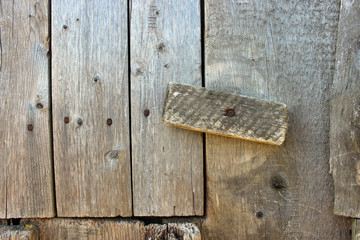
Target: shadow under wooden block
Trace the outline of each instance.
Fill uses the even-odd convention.
[[[287,128],[288,111],[285,104],[256,99],[235,94],[198,87],[174,83],[168,83],[167,94],[164,106],[164,110],[162,120],[166,125],[224,136],[277,145],[281,145],[284,141]]]

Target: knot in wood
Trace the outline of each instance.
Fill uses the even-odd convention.
[[[224,115],[230,117],[236,116],[235,115],[235,110],[233,109],[228,108],[224,110]]]

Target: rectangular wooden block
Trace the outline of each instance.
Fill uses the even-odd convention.
[[[205,88],[186,85],[175,83],[169,83],[167,90],[167,97],[165,101],[163,116],[163,122],[167,125],[203,132],[224,136],[277,145],[281,145],[284,141],[287,128],[287,115],[288,111],[285,104],[273,102],[242,96],[236,94],[213,90],[209,90]]]

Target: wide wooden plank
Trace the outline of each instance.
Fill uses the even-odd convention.
[[[133,192],[134,214],[138,216],[165,216],[202,215],[204,202],[203,183],[203,154],[202,135],[198,133],[164,126],[161,120],[163,105],[165,99],[167,83],[173,81],[195,85],[201,85],[200,67],[201,63],[200,30],[200,4],[199,0],[183,1],[178,0],[164,1],[156,0],[152,1],[134,0],[131,4],[131,109]]]
[[[42,0],[17,0],[13,1],[1,1],[0,36],[0,112],[0,119],[1,125],[0,134],[0,218],[43,217],[54,217],[54,204],[50,134],[49,91],[49,61],[47,54],[49,50],[48,1]]]
[[[287,127],[287,110],[285,104],[261,100],[238,95],[221,91],[210,90],[200,87],[186,85],[175,83],[169,83],[167,90],[167,94],[164,106],[164,110],[162,118],[163,122],[167,125],[224,136],[277,145],[281,145],[284,141]]]
[[[37,227],[31,224],[27,225],[0,225],[0,240],[39,240],[39,233]]]
[[[341,5],[341,9],[339,23],[339,29],[337,45],[336,62],[336,74],[332,85],[330,126],[330,162],[335,188],[335,202],[334,211],[336,214],[360,218],[360,137],[360,52],[360,0],[350,1],[344,0]]]
[[[131,184],[129,138],[128,65],[128,58],[127,1],[100,1],[96,0],[78,1],[73,0],[64,2],[55,0],[52,4],[52,87],[53,104],[55,180],[56,184],[56,197],[58,216],[90,216],[94,217],[127,216],[132,216],[131,199]]]
[[[207,180],[207,217],[202,226],[202,234],[205,239],[349,239],[350,221],[333,214],[333,184],[329,171],[329,94],[328,87],[334,76],[335,56],[339,4],[338,0],[320,1],[253,0],[225,1],[205,0],[205,84],[207,88],[231,92],[257,98],[286,103],[289,110],[289,126],[286,140],[282,146],[273,146],[206,134]]]
[[[61,239],[82,240],[98,239],[115,240],[141,240],[145,239],[144,223],[137,221],[121,221],[113,219],[82,219],[60,218],[56,218],[52,219],[32,219],[21,221],[25,224],[31,224],[37,226],[39,230],[39,235],[41,240],[57,240]]]

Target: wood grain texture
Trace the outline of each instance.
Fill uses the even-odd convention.
[[[360,240],[360,220],[358,219],[354,219],[352,225],[352,240]]]
[[[49,92],[49,61],[47,55],[49,50],[48,13],[48,1],[38,0],[18,0],[14,1],[1,1],[0,34],[0,113],[0,120],[1,124],[0,133],[0,218],[43,217],[54,217],[54,205],[50,135]]]
[[[334,212],[339,215],[349,216],[353,217],[360,218],[360,119],[360,23],[360,0],[351,1],[343,0],[341,6],[337,46],[336,61],[336,72],[332,88],[330,121],[331,125],[330,132],[330,162],[335,188],[335,201]]]
[[[173,81],[195,85],[201,85],[200,67],[201,63],[200,44],[200,10],[199,1],[195,0],[187,1],[174,0],[168,1],[151,1],[133,0],[131,4],[131,110],[133,188],[134,216],[171,216],[202,215],[204,206],[203,180],[203,154],[202,135],[198,133],[164,126],[161,120],[163,105],[165,99],[167,83]],[[145,115],[144,110],[148,110]]]
[[[52,2],[52,81],[54,135],[54,153],[57,207],[58,216],[74,217],[89,216],[95,217],[126,216],[132,216],[131,199],[131,184],[129,138],[128,65],[128,58],[127,1],[105,1],[89,0],[75,1],[56,1]],[[107,125],[108,119],[111,119],[112,125]],[[70,123],[64,123],[67,116]]]
[[[204,88],[174,83],[169,83],[164,108],[162,119],[166,125],[224,136],[277,145],[281,145],[284,141],[287,127],[287,110],[285,104],[261,100],[238,95],[221,91],[209,90]]]
[[[39,233],[37,228],[33,225],[0,225],[0,240],[39,240]]]
[[[137,221],[122,221],[114,219],[110,219],[106,220],[102,219],[82,219],[60,218],[56,218],[52,219],[34,219],[24,220],[23,223],[32,224],[38,227],[39,231],[40,240],[57,240],[61,239],[82,240],[104,239],[109,240],[130,240],[144,239],[144,223]]]
[[[205,0],[205,86],[210,89],[222,90],[257,98],[286,103],[289,110],[289,126],[285,143],[278,147],[206,134],[207,180],[207,217],[202,224],[202,236],[207,239],[349,239],[350,221],[333,214],[333,184],[329,171],[329,94],[328,87],[334,75],[336,41],[339,10],[339,0],[321,1],[267,1],[225,1]]]

